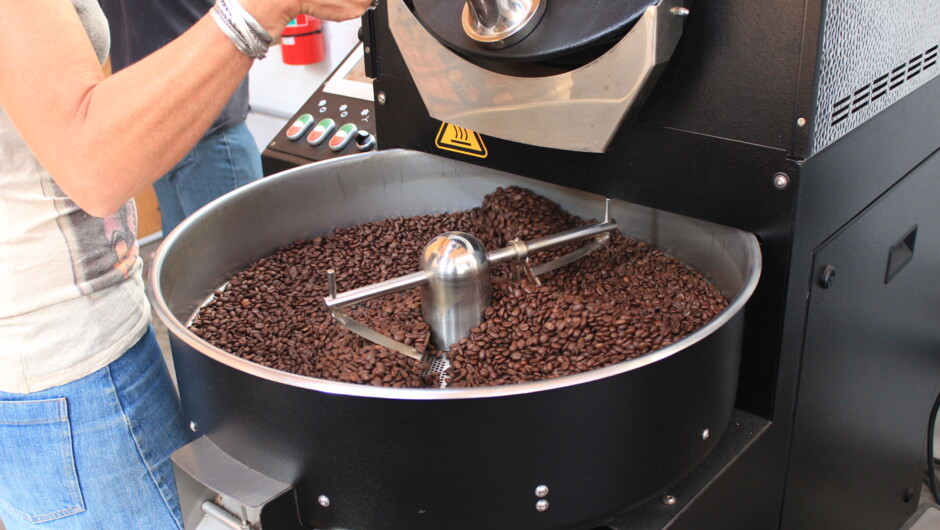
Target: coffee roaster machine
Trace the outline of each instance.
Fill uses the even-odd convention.
[[[427,497],[473,508],[470,519],[430,511],[403,515],[394,506],[422,505],[385,473],[374,488],[368,470],[356,477],[365,493],[340,506],[340,498],[303,490],[304,476],[327,474],[323,482],[342,483],[335,470],[299,448],[317,423],[289,416],[299,395],[274,384],[264,374],[254,383],[230,362],[228,376],[205,366],[223,358],[170,323],[184,409],[198,438],[174,456],[181,490],[190,482],[213,493],[200,498],[203,511],[234,528],[362,527],[369,528],[517,528],[900,528],[917,509],[924,476],[929,413],[940,388],[940,91],[940,1],[912,0],[904,4],[828,0],[660,2],[387,0],[362,19],[366,69],[374,78],[376,134],[384,151],[292,170],[279,176],[284,189],[315,173],[318,192],[338,190],[343,203],[358,204],[357,190],[375,190],[359,181],[361,171],[432,172],[473,182],[474,167],[497,180],[528,179],[542,190],[580,197],[609,197],[623,205],[617,215],[629,220],[631,208],[652,214],[632,217],[647,235],[693,240],[707,225],[756,235],[763,264],[759,284],[743,311],[739,371],[728,402],[730,410],[700,455],[681,443],[651,457],[646,472],[624,477],[602,474],[576,492],[533,482],[524,519],[503,509],[475,484],[449,483],[447,473],[466,465],[458,459],[439,460],[425,479],[442,487]],[[183,321],[192,304],[174,305],[195,282],[176,277],[199,275],[169,254],[194,253],[213,217],[207,214],[187,222],[154,265],[158,314]],[[359,428],[381,438],[381,431],[344,423],[367,407],[327,388],[315,404],[340,439]],[[244,212],[261,212],[276,186],[262,181],[250,202],[248,192],[224,199],[213,214],[240,202]],[[566,408],[557,394],[541,403],[509,400],[503,414],[548,415]],[[518,453],[519,469],[552,468],[572,454],[544,453],[536,436],[530,454]],[[452,421],[487,428],[472,399],[456,409],[421,402],[421,412],[467,414]],[[252,422],[274,425],[296,421],[297,432],[239,442]],[[663,373],[688,400],[706,399],[721,387],[690,387],[677,371]],[[230,402],[249,404],[255,391],[286,408],[218,413]],[[603,406],[556,418],[591,417],[634,405],[600,391]],[[600,454],[618,454],[600,417],[591,436]],[[352,445],[347,459],[371,461],[370,451],[388,452],[386,440],[377,437],[372,448]],[[653,404],[650,426],[687,420]],[[386,199],[370,197],[371,206],[415,199],[390,187]],[[633,497],[611,500],[629,484],[657,483]],[[569,518],[579,504],[594,509],[599,503],[620,508]],[[280,213],[292,219],[305,214],[300,201]],[[266,167],[294,162],[266,151]],[[401,426],[439,425],[427,415]],[[490,452],[510,469],[513,462],[494,445]],[[728,239],[710,239],[715,255],[723,253]],[[407,458],[391,466],[403,477],[409,474]],[[379,400],[390,414],[397,414],[395,399]],[[486,431],[480,440],[498,441],[501,433]],[[336,208],[337,223],[352,221]],[[374,417],[389,434],[397,428]],[[630,437],[641,440],[652,432],[637,431]]]

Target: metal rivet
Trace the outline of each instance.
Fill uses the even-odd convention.
[[[545,485],[540,485],[536,487],[535,491],[535,495],[540,498],[546,497],[547,496],[549,492],[549,488]]]
[[[820,287],[827,289],[831,288],[834,282],[835,274],[836,273],[835,268],[831,265],[827,265],[824,269],[822,275],[820,276],[819,283]]]
[[[197,430],[197,425],[195,421],[191,421],[189,426],[191,430],[191,431],[196,432]]]
[[[385,105],[387,101],[387,96],[383,91],[382,93],[381,91],[377,93],[376,98],[377,102],[381,105]]]
[[[318,498],[318,503],[323,507],[328,507],[330,506],[330,502],[329,498],[325,495],[320,495]]]
[[[801,117],[797,119],[797,124],[799,127],[803,127],[806,125],[807,121],[805,118]]]
[[[710,436],[710,430],[707,428],[705,428],[702,432],[701,434],[702,440],[707,440]]]
[[[670,12],[675,15],[680,16],[687,16],[691,13],[689,9],[685,7],[678,6],[670,9]]]
[[[536,506],[537,511],[543,512],[547,510],[549,507],[549,502],[545,499],[537,501]]]
[[[776,173],[773,177],[773,182],[774,186],[778,189],[785,189],[789,184],[789,178],[787,174],[783,173]]]
[[[671,506],[676,504],[678,499],[674,496],[668,494],[663,496],[661,501],[664,505]]]
[[[364,54],[369,54],[371,53],[371,49],[369,46],[365,46],[363,52],[364,50]]]

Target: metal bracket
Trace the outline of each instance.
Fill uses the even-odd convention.
[[[351,331],[374,343],[405,355],[420,362],[425,361],[425,356],[412,347],[388,337],[369,327],[357,321],[338,307],[331,310],[334,318]]]
[[[599,236],[593,241],[584,245],[573,252],[564,255],[551,261],[537,266],[531,269],[532,273],[538,276],[557,269],[575,262],[590,254],[605,244],[610,238],[609,234],[604,234]]]
[[[271,478],[246,466],[220,449],[206,437],[202,436],[171,454],[186,530],[214,530],[219,529],[250,530],[261,530],[265,517],[263,513],[265,506],[294,502],[291,494],[292,486]],[[278,521],[277,525],[270,527],[289,528],[289,523]]]
[[[420,353],[414,348],[384,335],[373,329],[357,321],[350,315],[338,307],[332,307],[331,312],[332,316],[339,322],[353,332],[374,343],[400,353],[420,362],[430,362],[430,359]],[[327,269],[328,290],[330,299],[335,299],[337,295],[336,273],[334,269]]]
[[[515,77],[490,71],[468,61],[439,43],[420,23],[402,0],[388,0],[389,27],[430,116],[436,119],[494,137],[537,146],[587,152],[604,152],[628,113],[643,100],[664,64],[668,61],[681,35],[688,10],[681,12],[672,9],[683,6],[682,0],[663,0],[647,9],[621,41],[599,58],[584,66],[562,74],[543,77]]]
[[[524,276],[531,283],[540,287],[541,282],[531,268],[528,255],[528,248],[525,242],[518,238],[509,241],[509,246],[513,247],[516,253],[513,265],[513,281],[518,281]]]

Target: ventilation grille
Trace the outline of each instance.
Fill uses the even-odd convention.
[[[811,116],[812,128],[806,152],[800,154],[807,158],[817,153],[930,81],[939,77],[938,48],[940,41],[940,0],[907,0],[900,2],[845,0],[826,0],[823,5],[822,28],[818,53],[815,91]]]
[[[835,126],[889,94],[902,89],[905,83],[930,70],[937,67],[938,45],[934,45],[923,53],[917,55],[905,62],[898,65],[889,72],[882,75],[854,92],[836,101],[832,106],[830,126]]]

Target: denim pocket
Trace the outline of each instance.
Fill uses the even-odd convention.
[[[0,401],[0,491],[0,501],[30,523],[41,523],[84,511],[84,505],[77,477],[72,447],[71,431],[66,397],[54,399],[26,401]]]

